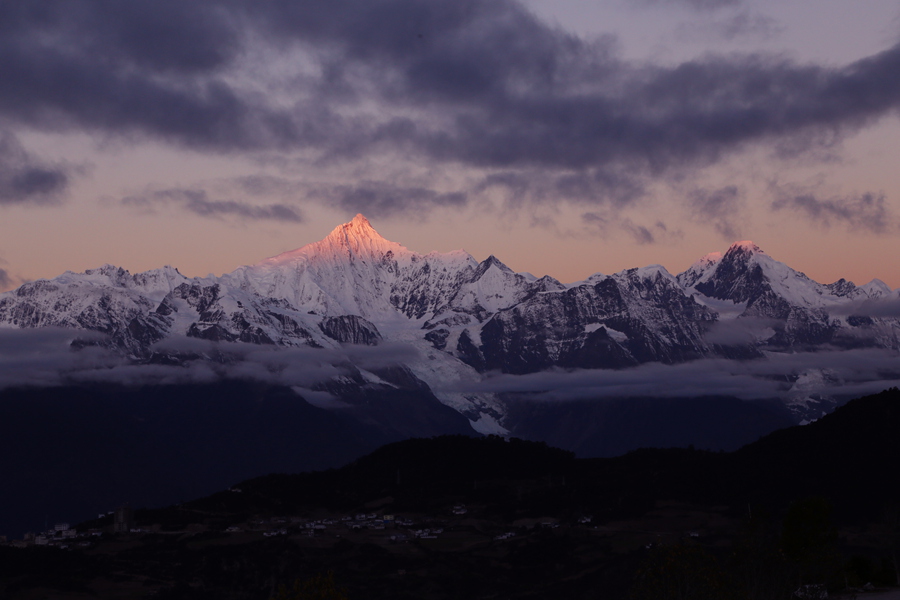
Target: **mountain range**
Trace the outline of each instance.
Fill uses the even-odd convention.
[[[685,272],[674,276],[656,264],[568,284],[513,271],[493,256],[479,262],[465,252],[418,254],[380,236],[361,214],[322,240],[219,277],[189,278],[170,267],[134,274],[112,265],[27,283],[0,296],[0,477],[16,494],[7,499],[0,534],[36,529],[47,517],[87,516],[128,501],[137,506],[158,506],[209,493],[255,475],[336,468],[389,442],[447,434],[497,434],[548,443],[584,457],[608,457],[647,447],[688,447],[732,451],[780,428],[818,419],[851,398],[898,385],[898,293],[877,280],[860,287],[843,280],[824,286],[779,262],[748,241],[734,244],[723,254],[706,255]]]
[[[842,393],[849,399],[873,378],[891,382],[898,378],[899,294],[877,279],[860,287],[845,279],[823,285],[769,256],[752,242],[736,242],[724,254],[710,253],[676,276],[657,264],[565,284],[551,277],[514,272],[493,255],[480,262],[464,251],[419,254],[380,236],[362,214],[319,241],[217,277],[188,278],[171,266],[136,274],[112,265],[27,283],[0,296],[0,330],[55,330],[73,351],[104,353],[106,362],[81,361],[62,378],[115,378],[116,367],[154,367],[179,380],[199,366],[234,377],[267,378],[289,385],[313,405],[340,407],[352,389],[426,389],[441,402],[466,416],[478,433],[509,433],[510,398],[552,400],[568,389],[576,398],[654,396],[655,391],[619,384],[628,373],[641,380],[691,377],[692,364],[726,365],[733,388],[749,377],[760,389],[735,394],[735,389],[670,386],[666,395],[698,396],[707,394],[782,399],[799,421],[815,419],[835,407]],[[846,373],[835,357],[842,352],[878,353],[877,375]]]

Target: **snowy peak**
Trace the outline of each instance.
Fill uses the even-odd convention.
[[[493,255],[491,255],[480,263],[477,268],[474,277],[476,279],[482,277],[487,271],[493,267],[506,274],[515,274],[512,270]]]
[[[670,274],[662,265],[655,264],[644,267],[627,269],[619,272],[610,277],[619,283],[623,288],[634,289],[656,289],[677,288],[680,294],[684,295],[684,291],[682,287],[675,277]]]
[[[323,254],[339,253],[346,254],[351,258],[362,257],[381,258],[390,252],[394,254],[410,254],[406,248],[381,236],[371,225],[363,214],[357,214],[351,221],[338,226],[327,236],[322,241],[315,244],[316,251]]]
[[[733,243],[720,259],[714,260],[714,255],[708,255],[696,263],[687,271],[677,276],[681,284],[711,298],[739,303],[754,303],[764,298],[766,303],[776,302],[780,308],[771,308],[766,311],[781,314],[790,307],[818,307],[828,303],[828,297],[835,295],[833,290],[808,278],[804,273],[795,270],[771,257],[750,240]],[[836,284],[836,289],[843,291],[842,285]]]
[[[843,278],[842,278],[834,282],[825,286],[830,292],[836,296],[847,297],[852,296],[858,288],[854,283]]]
[[[378,235],[366,217],[362,213],[358,213],[349,223],[343,225],[344,228],[354,228],[362,232],[370,232],[375,235]]]
[[[371,225],[367,218],[361,214],[357,214],[351,221],[338,226],[321,242],[329,245],[346,247],[353,251],[359,252],[364,248],[380,248],[393,244],[381,236]]]
[[[316,259],[325,261],[346,258],[374,258],[381,259],[389,253],[394,257],[412,254],[409,250],[399,244],[385,239],[373,228],[367,218],[361,214],[357,214],[351,221],[335,227],[324,239],[265,260],[259,266],[280,266],[285,264]]]
[[[707,269],[717,264],[721,261],[723,257],[722,253],[718,252],[709,253],[694,263],[693,267],[699,267],[697,268]]]
[[[109,264],[107,264],[95,269],[89,269],[85,271],[85,275],[98,275],[107,277],[111,281],[120,281],[126,279],[130,275],[128,271],[120,267]]]
[[[723,256],[721,252],[713,252],[702,257],[698,260],[686,271],[677,276],[678,282],[685,288],[690,288],[707,279],[713,273],[716,266],[722,260]]]
[[[630,269],[624,272],[631,276],[654,281],[661,279],[674,280],[674,278],[663,265],[656,264],[646,266],[634,269]]]
[[[733,259],[737,256],[749,257],[755,255],[766,254],[761,248],[751,241],[747,240],[734,242],[725,253],[725,257]]]
[[[892,293],[891,288],[881,280],[876,278],[868,283],[858,287],[857,290],[865,294],[867,297],[874,298],[889,297]]]
[[[328,316],[357,315],[371,320],[381,326],[401,320],[426,318],[453,297],[461,282],[469,280],[478,263],[465,251],[456,251],[445,254],[433,252],[423,256],[381,236],[361,213],[350,221],[334,228],[324,239],[274,257],[250,267],[241,267],[223,278],[241,288],[261,295],[285,300],[298,310]]]
[[[693,288],[705,295],[716,299],[729,300],[737,303],[752,302],[766,294],[773,293],[785,299],[791,305],[810,305],[812,299],[821,295],[821,291],[813,288],[822,287],[786,265],[773,259],[751,242],[738,242],[730,247],[721,259],[694,281]]]

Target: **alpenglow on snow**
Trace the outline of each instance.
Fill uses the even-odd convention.
[[[381,346],[397,353],[397,365],[415,385],[426,386],[443,402],[467,416],[479,432],[503,432],[504,399],[495,392],[479,389],[479,383],[495,374],[525,375],[548,371],[623,369],[651,363],[670,365],[711,358],[748,360],[782,353],[865,348],[897,350],[900,320],[865,312],[874,304],[898,300],[898,293],[877,280],[859,287],[844,279],[824,286],[770,257],[751,242],[736,242],[723,254],[709,254],[676,277],[658,265],[595,276],[574,284],[514,272],[492,255],[480,263],[465,251],[419,254],[380,236],[363,215],[358,215],[319,241],[217,277],[187,278],[170,266],[134,275],[111,264],[81,273],[67,272],[51,280],[37,280],[0,295],[0,328],[52,328],[71,330],[73,347],[93,345],[113,350],[135,364],[221,359],[215,352],[180,351],[173,340],[193,339],[221,345],[223,353],[233,346],[338,351],[342,361],[354,363],[356,354],[346,349]],[[355,376],[336,375],[307,387],[340,396],[341,385],[400,385],[362,359],[353,365]]]

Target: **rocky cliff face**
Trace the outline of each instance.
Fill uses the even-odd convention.
[[[673,277],[659,266],[645,269],[635,269],[567,289],[537,293],[509,308],[495,313],[480,329],[480,350],[484,368],[513,373],[529,373],[556,366],[570,368],[619,368],[651,361],[670,363],[688,360],[710,354],[710,349],[702,337],[706,327],[716,318],[715,313],[686,294]]]

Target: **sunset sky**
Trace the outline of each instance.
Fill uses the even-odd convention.
[[[171,264],[190,276],[217,275],[319,239],[361,211],[381,234],[418,252],[466,249],[480,260],[492,253],[513,269],[570,281],[656,262],[678,273],[704,254],[750,238],[772,256],[826,284],[844,276],[860,285],[875,277],[900,287],[900,9],[897,0],[539,0],[282,0],[185,2],[181,0],[49,0],[0,4],[0,292],[30,280],[112,263],[136,272]]]

